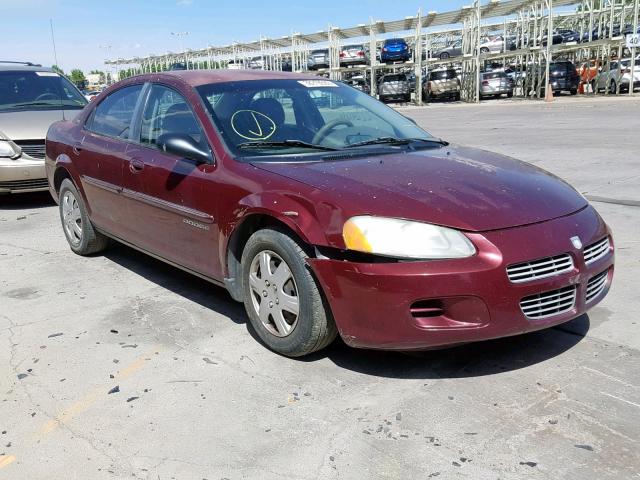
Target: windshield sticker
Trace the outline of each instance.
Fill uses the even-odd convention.
[[[275,132],[277,127],[274,121],[269,117],[263,113],[253,110],[238,110],[231,116],[231,125],[235,133],[242,138],[249,140],[268,140]]]
[[[37,70],[36,75],[44,77],[56,77],[60,76],[56,73],[54,72],[50,72],[38,71]]]
[[[299,80],[298,83],[308,88],[329,87],[336,87],[339,86],[335,83],[331,81],[325,80]]]

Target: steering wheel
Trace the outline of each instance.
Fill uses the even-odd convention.
[[[60,98],[55,94],[50,92],[47,92],[40,95],[35,98],[35,101],[46,100],[56,100]]]
[[[335,120],[326,124],[317,131],[313,138],[312,143],[316,144],[320,144],[337,126],[343,125],[348,127],[352,127],[354,126],[352,122],[348,120]]]

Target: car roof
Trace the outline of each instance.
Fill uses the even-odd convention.
[[[39,65],[15,63],[4,63],[0,62],[0,71],[44,71],[49,72],[53,71],[52,69],[47,67],[43,67]]]
[[[156,81],[165,78],[177,78],[181,80],[185,83],[195,87],[207,84],[259,80],[276,80],[280,79],[297,80],[319,80],[318,76],[314,75],[275,71],[253,70],[235,70],[218,69],[214,70],[180,70],[140,75],[134,78],[146,81]]]

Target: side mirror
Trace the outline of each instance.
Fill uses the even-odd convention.
[[[208,149],[203,149],[190,135],[179,133],[168,133],[160,136],[157,143],[160,148],[167,153],[175,155],[184,158],[192,160],[199,163],[213,164],[213,157],[211,153]]]

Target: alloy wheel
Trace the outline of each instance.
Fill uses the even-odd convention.
[[[292,333],[298,322],[300,305],[297,286],[290,268],[282,258],[273,251],[263,250],[253,258],[249,271],[249,284],[251,288],[251,298],[253,307],[261,322],[270,333],[278,337],[286,337]]]
[[[77,199],[71,191],[66,191],[63,196],[62,201],[63,226],[68,239],[74,246],[78,245],[82,242],[83,232],[82,218],[80,208]]]

